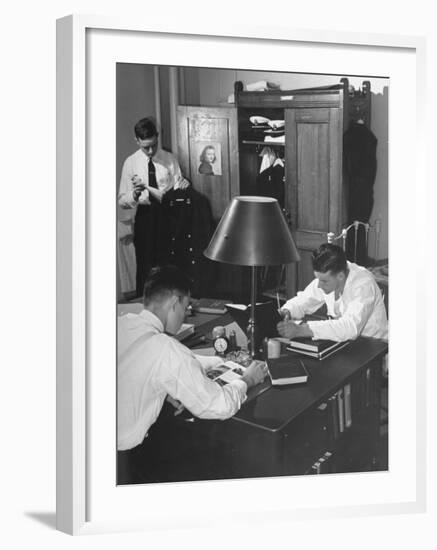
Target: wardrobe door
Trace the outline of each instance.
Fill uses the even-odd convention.
[[[290,214],[292,231],[301,257],[301,262],[287,266],[287,294],[292,297],[297,291],[303,289],[313,278],[311,252],[326,241],[328,232],[340,233],[343,219],[342,206],[342,140],[343,116],[342,109],[336,108],[285,109],[286,133],[286,182],[285,197],[286,207]]]
[[[237,112],[235,108],[208,108],[200,107],[178,106],[178,153],[183,173],[192,183],[193,187],[207,197],[210,201],[214,219],[218,222],[232,198],[239,193]]]
[[[239,163],[237,113],[236,108],[178,106],[178,156],[183,174],[191,181],[193,188],[209,199],[214,223],[217,224],[233,197],[239,194]],[[226,264],[214,263],[216,275],[214,288],[211,288],[209,297],[215,297],[238,301],[242,299],[241,292],[241,278],[242,268]]]

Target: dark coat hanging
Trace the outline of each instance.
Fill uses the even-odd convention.
[[[343,144],[344,160],[343,165],[344,181],[346,186],[348,225],[357,220],[368,224],[374,204],[374,197],[373,190],[377,167],[376,153],[377,143],[376,137],[368,127],[357,122],[352,122],[344,135]],[[358,235],[357,254],[356,262],[362,265],[367,262],[367,254],[364,229],[361,227]],[[348,234],[347,247],[348,259],[354,260],[354,232],[352,228]]]
[[[197,297],[206,296],[210,293],[214,278],[214,265],[203,254],[212,236],[214,227],[210,204],[206,197],[191,187],[184,190],[171,190],[165,194],[162,203],[162,224],[160,234],[160,263],[176,265],[185,271],[193,280],[193,296]]]

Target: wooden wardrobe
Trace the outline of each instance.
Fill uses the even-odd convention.
[[[327,239],[327,232],[339,233],[346,222],[347,191],[343,183],[343,134],[351,121],[359,121],[370,126],[370,82],[364,81],[360,91],[351,90],[347,79],[342,79],[339,84],[325,87],[293,90],[275,90],[255,92],[243,91],[242,82],[235,82],[235,105],[227,107],[211,107],[178,106],[178,154],[182,169],[195,188],[209,198],[214,218],[217,223],[233,196],[258,194],[261,155],[267,145],[284,162],[283,191],[280,196],[281,206],[288,220],[301,257],[300,263],[270,269],[261,284],[261,294],[280,289],[283,298],[290,297],[312,280],[311,252]],[[216,288],[210,292],[214,295],[237,299],[247,298],[246,268],[218,265],[220,275]],[[253,124],[249,119],[254,116],[286,121],[281,142],[264,142],[268,127]],[[209,144],[213,145],[219,157],[215,175],[199,174],[200,153]]]

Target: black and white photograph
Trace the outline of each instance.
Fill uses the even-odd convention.
[[[201,152],[199,156],[199,163],[198,173],[206,175],[222,175],[221,166],[221,143],[204,143],[200,142],[197,144],[198,150],[201,149]]]
[[[388,115],[390,103],[390,79],[368,75],[292,73],[255,70],[116,63],[116,174],[114,207],[117,211],[117,366],[117,485],[356,473],[388,471],[389,293]]]

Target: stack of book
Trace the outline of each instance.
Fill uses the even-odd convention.
[[[337,342],[329,340],[314,340],[310,338],[296,338],[291,340],[287,347],[288,350],[309,356],[320,360],[327,357],[348,345],[349,341],[343,342]]]

